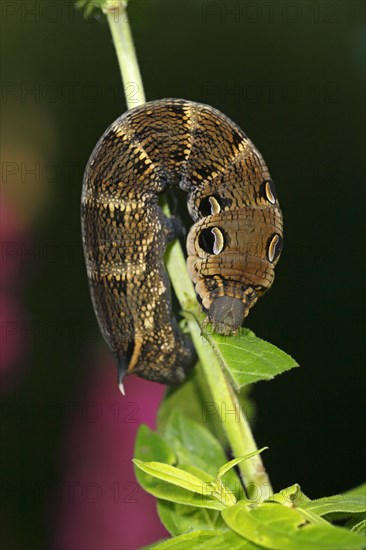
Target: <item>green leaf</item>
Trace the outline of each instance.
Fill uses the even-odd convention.
[[[197,467],[192,465],[191,465],[184,464],[180,465],[182,470],[191,474],[192,474],[201,480],[202,483],[208,484],[212,482],[213,480],[213,476],[207,472]]]
[[[151,461],[152,462],[144,462],[138,459],[133,459],[134,464],[144,472],[161,480],[185,489],[202,495],[205,494],[212,492],[212,488],[206,483],[190,473],[176,467],[164,463]]]
[[[229,550],[257,550],[259,547],[245,540],[231,531],[223,533],[212,531],[205,531],[196,531],[161,542],[156,545],[148,547],[145,550],[152,548],[160,550],[166,550],[170,549],[179,550],[221,550],[225,549]]]
[[[237,501],[233,492],[219,479],[213,479],[211,475],[204,471],[194,466],[190,465],[182,465],[181,469],[192,474],[199,478],[204,484],[205,489],[207,494],[208,493],[216,498],[221,502],[227,506],[233,506]]]
[[[365,512],[366,510],[366,497],[359,495],[337,495],[310,501],[302,505],[303,508],[310,510],[320,516],[321,516],[338,512],[351,514]]]
[[[273,378],[277,375],[298,366],[295,360],[290,356],[275,346],[255,336],[253,332],[248,329],[241,328],[236,336],[222,336],[217,334],[205,335],[219,356],[223,364],[229,373],[236,389],[239,390],[244,386],[262,380],[269,380]]]
[[[219,440],[222,445],[227,445],[226,440],[220,419],[218,407],[213,402],[207,384],[202,378],[202,373],[200,369],[194,368],[185,383],[177,387],[173,387],[169,388],[165,397],[159,408],[158,415],[158,432],[164,435],[166,426],[171,414],[179,410],[185,416],[204,426],[211,434]]]
[[[343,522],[341,526],[352,531],[357,524],[362,524],[363,521],[366,520],[366,513],[361,513],[357,514],[330,514],[325,518],[332,523],[339,521]]]
[[[86,17],[87,17],[91,14],[96,10],[102,10],[105,6],[107,2],[107,0],[76,0],[75,5],[77,9],[80,9],[84,11],[85,18]]]
[[[195,547],[195,550],[259,550],[261,547],[258,546],[245,539],[234,532],[230,530],[224,533],[216,534],[212,539],[203,541]]]
[[[365,547],[363,538],[357,534],[342,528],[333,526],[329,524],[311,524],[306,522],[298,510],[275,503],[264,503],[256,505],[239,502],[234,506],[223,510],[222,515],[229,527],[239,534],[252,542],[269,549],[294,550],[361,550]]]
[[[192,531],[192,526],[196,530],[229,530],[221,515],[220,511],[210,509],[193,507],[174,503],[158,499],[157,508],[160,519],[171,535],[176,536]]]
[[[366,519],[363,519],[363,520],[354,525],[351,530],[365,537],[366,537]]]
[[[156,460],[170,464],[175,464],[177,460],[175,455],[170,446],[166,443],[164,439],[155,432],[149,429],[149,427],[145,425],[141,425],[137,434],[135,446],[135,458],[146,461]]]
[[[135,473],[138,481],[145,490],[156,497],[178,503],[196,507],[220,510],[224,508],[223,504],[213,497],[196,494],[156,478],[135,467]],[[176,463],[176,458],[173,452],[163,439],[143,424],[139,430],[137,435],[135,447],[135,455],[137,459],[150,461],[157,460],[170,464]]]
[[[278,493],[273,494],[271,498],[267,499],[267,501],[274,501],[290,507],[295,506],[303,506],[305,503],[310,502],[310,499],[303,493],[299,484],[295,484],[282,490]]]
[[[268,449],[268,447],[264,447],[260,449],[247,454],[247,455],[233,459],[225,464],[221,467],[220,468],[217,474],[217,478],[220,478],[228,472],[235,466],[240,463],[250,458],[259,454],[264,450]]]
[[[171,414],[165,430],[165,438],[177,457],[179,466],[182,467],[185,465],[194,466],[216,478],[218,471],[226,461],[226,456],[223,449],[219,443],[206,427],[191,420],[179,412],[175,412]],[[230,471],[225,478],[225,486],[238,498],[242,498],[243,494],[243,489],[239,478],[235,471]]]
[[[295,508],[302,516],[306,521],[312,524],[328,525],[331,523],[327,521],[327,520],[320,516],[316,514],[310,510],[299,507]]]
[[[194,531],[194,532],[186,534],[170,539],[163,541],[152,546],[146,547],[142,550],[147,550],[151,548],[156,549],[163,550],[167,549],[182,550],[186,550],[195,549],[197,545],[208,540],[212,539],[214,532],[210,531]]]
[[[226,461],[226,456],[220,444],[207,429],[205,425],[196,422],[184,415],[172,410],[165,421],[165,428],[164,433],[166,441],[173,447],[177,455],[179,467],[189,471],[202,479],[205,472],[211,477],[216,476],[219,467]],[[210,529],[214,530],[221,529],[228,529],[220,514],[217,510],[198,508],[158,500],[158,512],[161,520],[167,529],[172,535],[177,536],[192,530],[192,525],[196,529]],[[233,490],[237,498],[241,498],[243,494],[241,483],[236,473],[225,475],[225,486]]]
[[[144,472],[158,479],[187,490],[201,495],[203,499],[208,496],[212,496],[216,498],[226,506],[231,506],[236,503],[236,499],[230,491],[226,488],[222,482],[216,480],[205,472],[191,466],[184,469],[178,468],[165,463],[150,461],[152,462],[144,462],[137,459],[133,459],[134,464]],[[197,477],[196,473],[200,473],[200,477]],[[193,468],[194,473],[191,472]]]
[[[361,496],[366,497],[366,483],[364,483],[352,489],[342,493],[345,496]]]
[[[175,411],[171,413],[164,432],[164,438],[174,451],[178,459],[178,463],[192,465],[204,470],[213,476],[215,476],[219,467],[226,461],[226,456],[220,444],[210,432],[202,425],[190,419],[179,411]]]

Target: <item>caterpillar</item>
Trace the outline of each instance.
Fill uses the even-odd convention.
[[[103,134],[91,155],[84,173],[81,210],[83,246],[92,301],[101,331],[117,362],[120,388],[125,374],[133,373],[150,380],[174,385],[183,381],[194,360],[194,351],[191,343],[181,332],[172,312],[169,280],[164,266],[163,255],[168,242],[177,237],[177,225],[174,219],[166,217],[159,205],[159,195],[171,186],[177,186],[188,193],[187,206],[194,223],[187,236],[188,270],[195,287],[197,297],[217,333],[226,334],[237,331],[257,299],[272,285],[275,267],[282,249],[282,216],[273,182],[262,156],[242,130],[221,112],[207,105],[179,99],[165,99],[147,103],[124,113]]]

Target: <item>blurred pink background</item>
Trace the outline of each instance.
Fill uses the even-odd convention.
[[[81,549],[96,550],[132,550],[144,546],[168,535],[157,517],[155,499],[143,491],[137,484],[133,471],[132,460],[135,438],[140,423],[146,423],[153,429],[158,404],[163,395],[164,387],[132,376],[127,378],[125,386],[126,396],[122,397],[116,386],[116,374],[114,366],[109,360],[102,369],[94,374],[88,383],[82,402],[85,404],[82,411],[78,411],[66,434],[66,442],[62,460],[64,464],[64,474],[61,483],[62,490],[56,522],[56,542],[55,546],[57,550],[77,550]]]
[[[2,499],[2,518],[5,522],[2,539],[5,548],[23,548],[24,544],[15,524],[12,531],[12,495],[24,501],[26,508],[33,499],[42,525],[30,524],[31,538],[37,536],[37,528],[43,533],[38,548],[46,538],[48,546],[60,550],[134,550],[168,536],[157,515],[155,499],[140,488],[135,479],[132,462],[136,433],[142,422],[153,428],[158,406],[164,392],[164,386],[145,381],[134,376],[128,377],[125,384],[126,397],[118,391],[116,367],[101,340],[95,319],[85,329],[85,321],[71,320],[72,331],[67,330],[70,313],[65,312],[66,322],[58,320],[57,307],[52,310],[50,320],[40,320],[29,314],[25,289],[29,278],[41,278],[44,271],[51,292],[60,293],[60,283],[48,276],[48,270],[57,269],[60,264],[65,271],[84,264],[79,236],[75,242],[64,237],[65,243],[57,248],[52,240],[37,241],[37,227],[47,207],[47,197],[54,192],[47,183],[35,177],[23,181],[19,163],[13,158],[30,156],[32,167],[41,161],[44,147],[34,148],[31,138],[23,150],[15,148],[5,151],[0,205],[1,239],[0,273],[0,312],[1,334],[0,367],[1,391],[4,401],[4,419],[12,417],[17,423],[26,417],[24,432],[31,436],[31,444],[22,452],[12,451],[13,438],[5,448],[13,457],[14,470],[36,452],[36,463],[25,475],[34,484],[29,491],[21,479],[9,482],[10,500]],[[47,372],[30,369],[40,346],[61,351],[60,361],[75,345],[78,352],[63,369],[56,368],[56,357],[48,356]],[[53,405],[61,411],[56,444],[48,446],[47,438],[53,419],[47,412]],[[50,484],[46,471],[42,472],[42,464],[48,464],[56,471]],[[86,278],[82,272],[82,279],[90,313],[91,307]],[[75,306],[70,296],[66,302],[72,313]],[[71,368],[77,376],[75,382],[70,381]],[[32,415],[42,415],[33,424]],[[44,475],[43,486],[37,480]],[[42,436],[43,427],[46,431],[46,440]],[[41,119],[49,126],[48,117]],[[40,300],[47,302],[47,293]]]

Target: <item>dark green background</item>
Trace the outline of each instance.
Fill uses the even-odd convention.
[[[268,383],[260,383],[253,389],[258,408],[255,435],[258,444],[271,447],[264,460],[276,490],[298,481],[306,493],[315,498],[343,491],[363,482],[364,440],[362,425],[364,418],[364,201],[365,197],[364,130],[364,9],[362,1],[293,1],[259,2],[147,1],[131,0],[131,21],[147,98],[180,97],[212,104],[237,122],[260,149],[273,175],[284,214],[285,230],[283,255],[277,267],[275,285],[250,314],[248,326],[260,336],[293,355],[302,366]],[[86,374],[88,333],[95,348],[98,336],[88,291],[80,242],[79,207],[83,169],[91,151],[104,128],[125,110],[117,63],[106,22],[84,19],[63,1],[59,15],[45,2],[25,2],[19,6],[40,5],[40,16],[3,15],[4,47],[3,80],[41,86],[40,100],[22,97],[21,90],[1,107],[14,107],[21,113],[36,104],[51,119],[57,135],[57,145],[46,148],[47,159],[63,168],[51,186],[49,201],[33,228],[33,239],[42,245],[52,242],[59,251],[73,247],[72,259],[35,262],[25,268],[24,301],[31,320],[42,325],[75,326],[72,336],[60,328],[61,337],[34,339],[25,359],[27,366],[19,384],[5,394],[5,402],[20,408],[61,404],[77,399]],[[20,414],[2,416],[2,471],[7,483],[12,479],[14,490],[6,493],[8,530],[17,530],[20,547],[39,548],[44,544],[42,495],[59,476],[59,447],[64,428],[63,416],[46,414],[33,423],[23,421]],[[21,116],[11,129],[20,139],[38,130],[22,124]],[[56,83],[62,92],[56,100],[48,98],[47,83]]]

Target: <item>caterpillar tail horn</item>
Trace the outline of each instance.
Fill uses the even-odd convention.
[[[124,358],[117,355],[117,377],[118,387],[122,395],[125,396],[125,391],[123,381],[125,376],[127,372],[127,366],[126,362]]]

